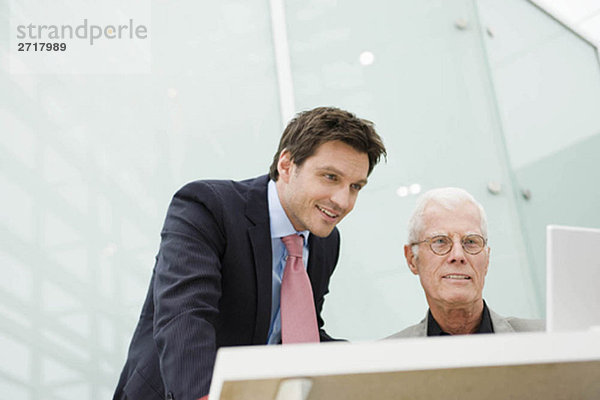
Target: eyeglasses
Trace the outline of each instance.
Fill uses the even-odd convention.
[[[437,235],[430,238],[417,242],[411,243],[411,246],[423,243],[428,243],[433,253],[440,256],[448,254],[452,249],[454,242],[448,235]],[[469,254],[474,255],[478,254],[483,250],[487,243],[487,239],[477,234],[469,234],[461,238],[461,244],[464,251]]]

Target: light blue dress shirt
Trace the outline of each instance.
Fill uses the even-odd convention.
[[[268,184],[268,202],[270,221],[270,228],[272,244],[272,301],[270,327],[268,337],[268,344],[279,344],[281,340],[280,292],[282,279],[285,266],[285,259],[288,253],[284,244],[281,240],[282,237],[296,233],[304,236],[303,257],[304,266],[306,269],[309,252],[308,245],[309,230],[297,232],[287,216],[279,200],[276,185],[274,181],[270,180]]]

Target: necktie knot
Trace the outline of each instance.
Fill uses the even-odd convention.
[[[281,238],[288,252],[289,256],[302,258],[303,237],[297,234],[293,234]]]

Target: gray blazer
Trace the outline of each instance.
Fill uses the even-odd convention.
[[[545,330],[545,321],[537,319],[524,319],[513,317],[503,317],[496,313],[488,307],[493,328],[495,333],[512,333],[517,332],[540,331]],[[419,323],[408,327],[401,331],[384,339],[390,339],[414,337],[422,337],[427,336],[427,323],[428,319],[426,313],[426,317]]]

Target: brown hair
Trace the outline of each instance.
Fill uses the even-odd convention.
[[[290,152],[291,159],[298,167],[308,158],[313,155],[321,144],[331,141],[340,141],[347,144],[359,152],[367,154],[369,161],[369,168],[368,173],[369,175],[382,156],[386,157],[387,153],[381,138],[376,132],[372,122],[358,118],[353,113],[332,107],[320,107],[297,114],[289,123],[281,136],[278,150],[274,156],[269,173],[271,179],[277,181],[279,175],[277,166],[280,154],[284,149]]]

